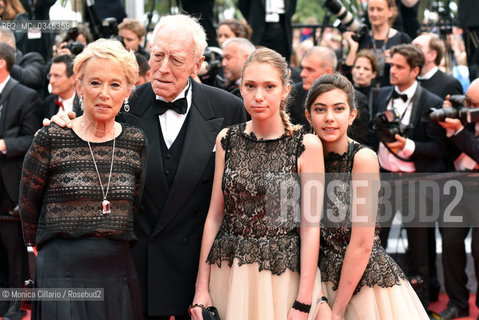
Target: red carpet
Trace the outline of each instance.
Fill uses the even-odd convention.
[[[436,312],[440,312],[446,308],[449,300],[446,294],[440,294],[439,296],[439,300],[436,302],[431,303],[429,306],[429,310]],[[457,319],[466,320],[476,320],[479,314],[479,310],[478,309],[475,305],[475,300],[476,296],[475,294],[471,294],[469,299],[470,311],[470,317],[457,318]]]
[[[446,294],[440,294],[439,299],[437,302],[432,303],[429,305],[429,309],[435,312],[439,312],[443,310],[447,307],[448,300],[449,300]],[[475,305],[475,294],[471,294],[470,297],[469,301],[470,307],[470,317],[458,318],[456,319],[467,320],[476,320],[479,314],[479,310],[478,309]],[[30,312],[28,312],[27,316],[22,319],[24,320],[30,320]],[[173,316],[172,319],[174,319]]]

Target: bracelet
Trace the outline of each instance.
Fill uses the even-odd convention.
[[[293,304],[292,308],[305,313],[309,313],[311,308],[311,304],[305,304],[300,302],[296,300],[295,300]]]
[[[323,296],[319,299],[318,304],[319,305],[323,303],[327,303],[328,304],[329,302],[327,297]]]
[[[191,309],[197,307],[202,308],[200,309],[204,309],[206,308],[205,305],[197,303],[193,304],[188,307],[188,314],[191,315]]]

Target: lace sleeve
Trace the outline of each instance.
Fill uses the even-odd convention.
[[[233,127],[230,127],[225,130],[227,130],[226,132],[221,139],[221,145],[223,149],[223,150],[227,151],[228,147],[230,143],[230,139],[232,128]]]
[[[298,144],[296,150],[296,160],[300,157],[305,150],[305,146],[303,142],[304,136],[304,134],[301,130],[300,135],[300,136],[298,140]]]
[[[148,152],[146,136],[141,131],[141,139],[143,143],[143,147],[140,152],[140,163],[136,179],[135,187],[135,191],[133,201],[133,213],[135,214],[138,212],[140,205],[144,187],[146,177],[147,165],[147,154]]]
[[[37,230],[37,226],[43,202],[43,194],[48,181],[49,165],[51,157],[50,142],[50,138],[48,132],[48,128],[44,128],[38,132],[34,139],[31,146],[26,155],[24,161],[20,187],[19,208],[23,229],[25,244],[35,246],[35,241]]]

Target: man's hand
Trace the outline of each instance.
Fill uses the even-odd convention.
[[[438,124],[442,126],[445,129],[450,129],[454,130],[454,134],[455,133],[460,130],[462,130],[463,126],[462,122],[458,119],[449,118],[445,118],[445,121],[443,122],[439,121]]]
[[[72,127],[72,120],[76,118],[76,116],[75,112],[69,111],[67,114],[55,115],[50,119],[45,118],[43,121],[43,125],[44,127],[48,126],[53,122],[61,127],[65,127],[66,126],[71,129]]]
[[[443,102],[443,106],[441,107],[445,108],[452,107],[452,103],[450,101],[450,95],[448,94],[445,98]]]
[[[403,137],[398,134],[396,134],[395,137],[396,141],[392,142],[390,142],[384,143],[392,150],[401,150],[405,147],[407,139]]]
[[[348,44],[350,48],[354,49],[357,51],[358,46],[359,48],[359,43],[357,42],[353,39],[353,35],[355,35],[355,33],[350,31],[347,31],[342,34],[344,39],[345,39]]]

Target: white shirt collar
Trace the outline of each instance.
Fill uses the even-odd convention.
[[[8,75],[6,79],[1,83],[0,84],[0,93],[2,93],[6,85],[10,79],[10,75]]]
[[[408,101],[410,101],[414,95],[416,91],[418,84],[417,80],[416,82],[415,80],[414,82],[410,87],[403,91],[402,92],[400,91],[399,90],[397,86],[395,86],[395,90],[401,94],[406,94],[408,98]]]
[[[432,78],[438,70],[439,70],[437,66],[435,66],[425,74],[422,76],[418,77],[419,80],[428,80]]]

